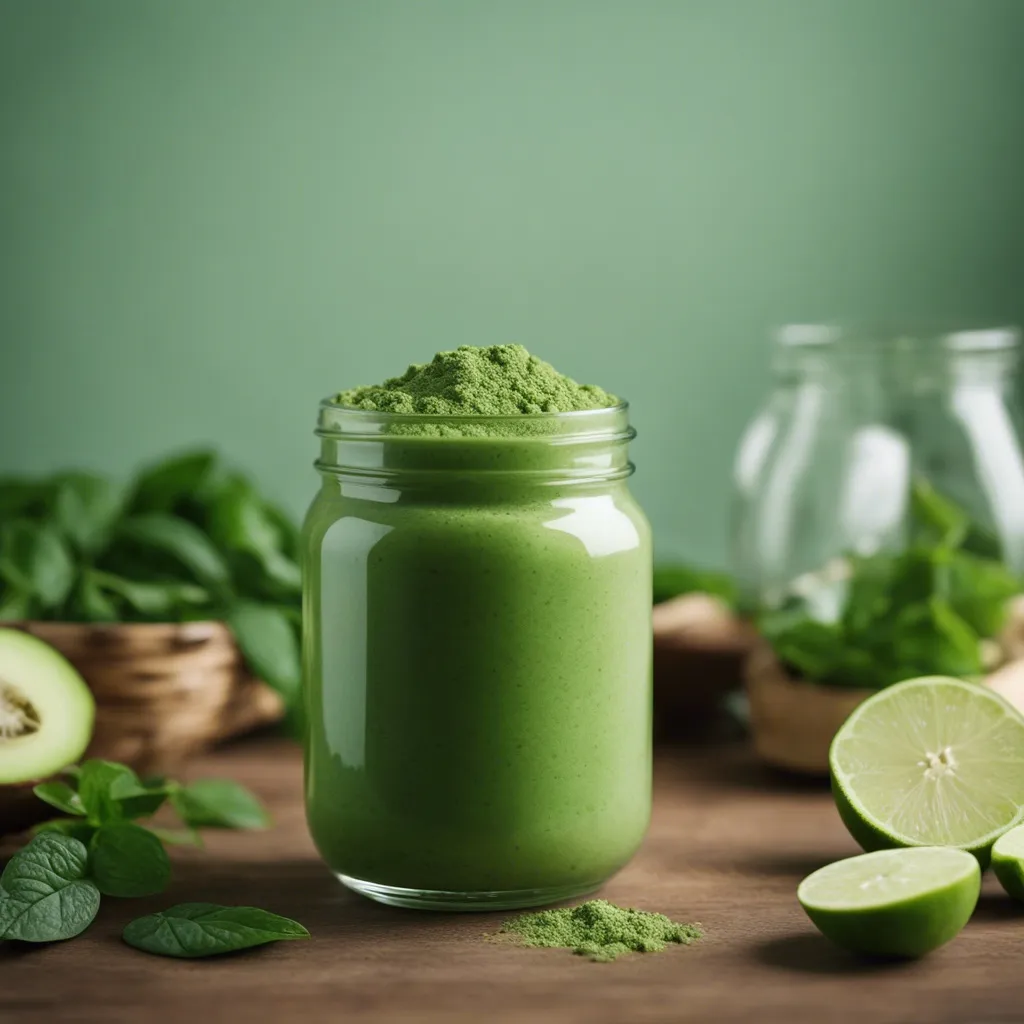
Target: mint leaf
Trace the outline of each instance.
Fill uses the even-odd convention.
[[[0,878],[0,938],[32,942],[46,942],[67,939],[79,934],[91,924],[99,908],[100,893],[96,885],[86,877],[88,858],[86,847],[74,838],[48,832],[36,836],[27,846],[13,856]]]
[[[87,846],[95,833],[96,826],[89,824],[85,819],[74,817],[76,818],[54,818],[34,826],[29,832],[33,836],[48,832],[56,833],[74,838]]]
[[[953,609],[982,637],[993,637],[1001,631],[1007,617],[1009,600],[1024,590],[1021,582],[1002,563],[959,552],[951,557],[946,568],[946,594]]]
[[[85,816],[86,810],[77,792],[66,783],[59,781],[53,781],[37,785],[33,789],[34,794],[40,799],[67,814]]]
[[[90,865],[93,879],[102,894],[118,897],[138,897],[155,894],[164,890],[170,882],[171,868],[167,854],[159,838],[147,829],[128,822],[119,822],[101,826],[93,836],[90,846]]]
[[[153,954],[179,958],[196,958],[227,953],[276,941],[309,938],[309,932],[297,922],[254,907],[228,907],[205,903],[186,903],[132,921],[123,932],[124,941],[136,948]]]
[[[118,763],[93,759],[81,764],[78,782],[78,793],[90,822],[99,825],[123,819],[125,815],[120,800],[146,793],[136,774],[129,767]]]
[[[173,806],[185,823],[192,828],[212,827],[242,829],[261,829],[270,825],[270,817],[256,796],[238,783],[225,779],[204,779],[172,791],[171,799]]]
[[[226,619],[252,672],[289,701],[293,700],[299,689],[301,676],[298,643],[295,630],[287,616],[277,607],[241,601],[229,610]]]

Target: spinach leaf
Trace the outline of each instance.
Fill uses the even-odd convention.
[[[123,938],[131,946],[153,954],[181,958],[195,958],[227,953],[276,941],[309,938],[309,932],[297,922],[254,907],[230,907],[204,903],[186,903],[134,920],[124,929]]]
[[[63,533],[81,553],[91,556],[104,545],[120,512],[122,500],[121,491],[109,480],[91,474],[76,473],[63,475],[57,489],[54,512],[55,521]]]
[[[129,767],[115,762],[93,759],[82,764],[78,781],[78,794],[91,824],[99,825],[120,820],[125,817],[121,800],[145,792],[137,776]]]
[[[86,816],[86,811],[81,799],[76,791],[66,783],[61,781],[51,781],[34,786],[33,792],[39,799],[68,814],[80,816]]]
[[[167,854],[159,838],[147,829],[128,822],[114,822],[100,827],[92,838],[90,846],[90,865],[93,879],[102,894],[117,897],[138,897],[155,894],[164,890],[170,882],[171,868]]]
[[[165,844],[173,846],[193,846],[201,848],[203,843],[200,833],[194,829],[187,828],[181,829],[171,829],[148,825],[147,829]]]
[[[222,589],[229,583],[229,570],[223,557],[207,536],[195,524],[176,516],[163,513],[152,513],[123,519],[117,529],[118,536],[143,549],[151,549],[170,556],[193,573],[200,582],[217,589]]]
[[[95,918],[100,902],[100,890],[87,876],[88,854],[85,846],[75,838],[46,831],[32,839],[29,844],[11,858],[0,879],[0,938],[33,942],[44,942],[68,939],[83,932]]]
[[[270,825],[270,817],[256,796],[238,783],[225,779],[204,779],[176,789],[171,794],[172,805],[185,823],[192,828],[209,827],[240,829],[261,829]]]
[[[0,544],[0,578],[19,591],[36,596],[46,608],[51,609],[61,604],[67,596],[74,579],[74,565],[68,550],[56,529],[51,524],[39,524],[24,520],[17,520],[6,524]]]
[[[210,602],[210,595],[205,589],[193,584],[170,582],[141,582],[129,580],[111,573],[97,571],[90,575],[97,585],[121,597],[138,612],[147,617],[166,618],[182,605],[202,605]]]
[[[229,609],[226,619],[247,662],[253,672],[290,702],[299,692],[301,676],[299,649],[295,630],[287,617],[279,608],[250,602],[240,602]]]
[[[198,492],[214,470],[217,456],[211,451],[200,450],[175,455],[143,470],[139,475],[134,486],[129,506],[132,513],[172,512],[182,500]]]
[[[35,603],[31,595],[19,591],[7,586],[0,597],[0,622],[8,622],[32,619]]]

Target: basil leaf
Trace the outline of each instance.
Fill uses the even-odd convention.
[[[56,529],[48,524],[37,524],[22,519],[6,524],[0,549],[0,576],[15,589],[36,596],[48,610],[59,606],[69,594],[74,578],[74,566],[67,548]]]
[[[176,455],[144,469],[139,475],[135,483],[129,505],[132,513],[153,512],[171,512],[180,501],[193,495],[200,490],[213,471],[217,458],[212,451],[200,450]]]
[[[127,822],[102,825],[93,836],[90,846],[90,865],[93,879],[102,894],[118,897],[138,897],[155,894],[164,890],[170,882],[171,868],[167,854],[159,838],[147,829]]]
[[[177,789],[171,794],[171,802],[183,821],[193,828],[212,827],[242,829],[263,829],[271,823],[269,815],[257,797],[247,789],[234,781],[223,779],[203,779]]]
[[[30,829],[30,834],[34,836],[42,833],[49,832],[57,833],[74,838],[87,846],[95,833],[96,827],[83,819],[77,818],[56,818],[39,824]]]
[[[177,516],[161,513],[151,513],[125,519],[118,526],[117,534],[142,549],[151,549],[170,556],[193,573],[203,583],[222,588],[227,585],[229,578],[227,565],[220,553],[207,536],[194,524]]]
[[[55,502],[54,517],[57,524],[78,550],[87,555],[93,554],[104,545],[120,512],[122,500],[121,491],[111,481],[91,474],[77,473],[63,476],[58,486]]]
[[[301,677],[299,650],[296,631],[285,614],[273,606],[242,602],[229,609],[226,619],[252,672],[290,701],[298,693]]]
[[[205,903],[186,903],[132,921],[123,932],[124,941],[136,948],[153,954],[179,958],[195,958],[227,953],[276,941],[309,938],[309,932],[297,922],[254,907],[228,907]]]
[[[0,878],[0,938],[32,942],[43,942],[67,939],[79,934],[91,924],[99,908],[100,892],[94,883],[86,877],[88,858],[86,847],[74,838],[50,832],[37,836],[11,859]]]
[[[81,799],[76,791],[66,783],[59,781],[53,781],[36,785],[33,789],[34,794],[41,800],[60,810],[72,815],[85,816],[86,811]]]

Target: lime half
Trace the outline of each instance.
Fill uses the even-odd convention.
[[[1024,819],[1024,718],[1003,699],[981,685],[943,677],[925,677],[893,685],[872,696],[854,710],[834,738],[830,751],[832,785],[838,811],[851,833],[865,850],[910,846],[952,846],[974,853],[985,867],[994,840]]]
[[[999,881],[1008,894],[1019,900],[1024,901],[1024,827],[1017,827],[1006,833],[997,840],[992,849],[992,868]]]
[[[918,957],[953,939],[969,920],[980,894],[981,872],[977,859],[964,851],[945,847],[919,847],[874,852],[846,859],[821,868],[803,880],[798,889],[798,899],[809,917],[824,935],[845,948],[867,954],[898,957]]]

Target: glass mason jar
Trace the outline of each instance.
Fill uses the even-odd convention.
[[[817,620],[833,620],[847,594],[842,558],[906,550],[924,524],[938,530],[940,519],[963,515],[967,536],[956,542],[977,556],[1001,560],[1012,572],[1024,573],[1024,460],[1021,443],[1021,415],[1015,385],[1019,337],[1014,328],[898,332],[819,325],[790,325],[777,332],[775,350],[776,388],[741,440],[734,468],[738,504],[734,558],[746,603],[761,609],[777,608],[797,596],[809,604]]]
[[[306,804],[310,831],[324,860],[345,885],[369,897],[399,906],[467,910],[538,905],[590,892],[628,861],[642,840],[649,819],[651,771],[651,552],[649,526],[627,487],[629,441],[634,437],[625,405],[613,409],[507,418],[405,416],[351,409],[326,401],[319,414],[321,487],[304,524],[304,671],[307,707]]]

